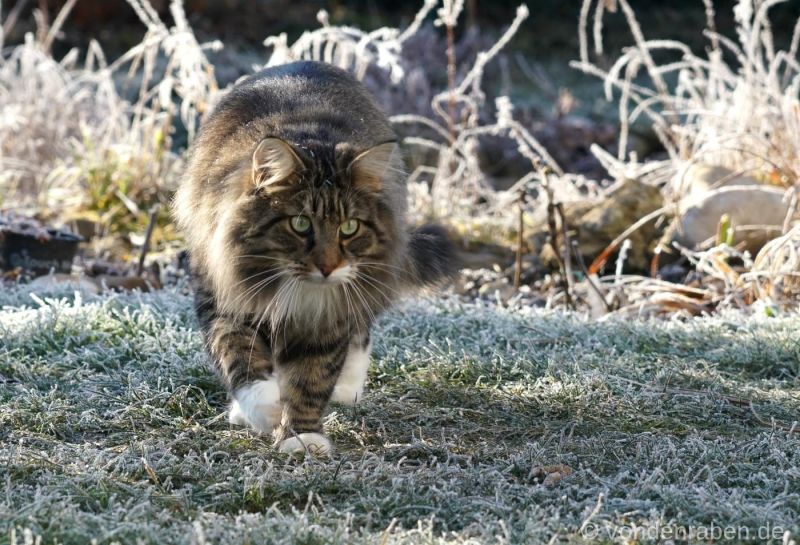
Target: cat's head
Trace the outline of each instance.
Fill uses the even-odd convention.
[[[253,151],[249,171],[241,173],[237,198],[227,205],[220,217],[208,255],[211,272],[217,274],[217,283],[225,283],[228,302],[237,310],[260,312],[269,306],[272,321],[290,318],[313,320],[352,314],[366,322],[366,317],[384,308],[392,297],[394,281],[400,268],[398,250],[402,245],[403,230],[401,226],[405,203],[397,194],[404,181],[397,146],[391,141],[361,151],[348,145],[297,146],[278,138],[264,138]]]

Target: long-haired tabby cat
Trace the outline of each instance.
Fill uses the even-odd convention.
[[[188,242],[196,299],[196,309],[211,360],[231,395],[230,421],[274,435],[281,452],[330,452],[330,441],[322,433],[321,418],[329,400],[353,404],[362,396],[369,360],[371,322],[405,289],[437,281],[453,270],[453,251],[443,230],[430,226],[409,232],[406,225],[406,181],[392,128],[363,86],[342,70],[321,63],[299,62],[264,70],[236,85],[221,101],[206,120],[191,150],[189,166],[175,200],[175,213]]]

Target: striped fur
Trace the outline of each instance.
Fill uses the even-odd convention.
[[[322,434],[321,417],[332,395],[361,397],[368,359],[370,324],[402,291],[432,283],[449,274],[455,265],[445,232],[431,226],[410,233],[405,226],[406,198],[405,177],[391,126],[361,85],[341,70],[320,63],[300,62],[262,71],[237,85],[224,97],[205,122],[192,149],[188,168],[175,200],[174,213],[187,238],[196,297],[196,309],[210,357],[233,398],[231,420],[274,435],[284,450],[296,450],[306,436],[322,451],[331,450],[315,434]],[[343,225],[355,219],[357,231],[345,235]],[[302,232],[293,221],[301,216],[309,228]]]

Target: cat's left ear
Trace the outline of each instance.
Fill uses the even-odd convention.
[[[300,169],[302,163],[297,154],[288,143],[278,138],[269,137],[262,140],[254,151],[252,159],[252,179],[255,186],[264,187],[287,180]]]
[[[383,180],[388,170],[392,169],[398,158],[399,151],[396,142],[387,142],[375,146],[361,153],[355,157],[348,167],[355,185],[361,187],[369,189],[373,191],[378,191],[382,188]]]

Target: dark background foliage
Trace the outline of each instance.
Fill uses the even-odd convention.
[[[324,8],[330,13],[332,22],[351,24],[365,28],[372,28],[386,24],[396,25],[409,22],[421,5],[421,1],[365,0],[315,1],[311,0],[184,0],[191,24],[201,38],[221,39],[228,47],[259,48],[266,36],[286,31],[290,38],[298,36],[304,29],[317,27],[316,12]],[[138,43],[143,33],[142,27],[126,0],[78,0],[63,37],[62,47],[85,44],[85,35],[97,38],[112,54]],[[551,53],[574,57],[577,53],[577,21],[581,0],[528,0],[531,15],[512,45],[516,49],[533,54]],[[677,38],[698,47],[703,47],[701,31],[704,23],[703,3],[699,0],[629,0],[650,38]],[[509,23],[520,0],[466,1],[461,32],[477,24],[485,31],[496,32]],[[12,10],[17,3],[24,2],[19,24],[7,42],[18,41],[24,32],[33,29],[32,9],[40,9],[54,17],[66,0],[17,0],[3,3],[4,12]],[[800,0],[790,0],[771,9],[777,40],[787,39],[800,12]],[[629,43],[630,37],[621,14],[606,21],[606,38],[612,48]],[[714,0],[718,28],[725,33],[732,31],[734,0]],[[168,20],[169,0],[151,0],[152,5]]]

